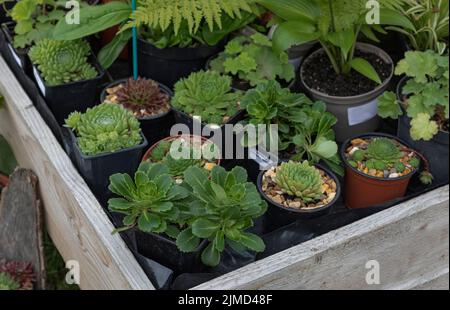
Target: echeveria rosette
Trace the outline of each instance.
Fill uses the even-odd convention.
[[[84,155],[92,156],[104,153],[113,152],[133,147],[142,143],[142,139],[139,121],[135,118],[131,112],[118,105],[104,103],[89,109],[84,113],[75,112],[69,115],[65,126],[73,130],[76,135],[78,145]]]
[[[121,213],[127,216],[122,220],[125,227],[119,230],[128,229],[137,225],[142,232],[165,233],[171,237],[176,238],[179,232],[178,227],[180,223],[180,209],[182,209],[190,195],[190,191],[181,186],[176,184],[167,166],[163,164],[149,162],[141,164],[133,179],[128,174],[116,174],[110,177],[110,191],[120,196],[122,198],[113,198],[108,201],[110,211]]]
[[[241,96],[240,91],[233,91],[231,84],[231,78],[227,76],[223,76],[215,71],[201,71],[190,74],[190,76],[177,82],[175,86],[175,94],[172,100],[172,105],[176,108],[184,112],[193,116],[200,116],[204,123],[216,124],[223,125],[225,117],[231,117],[238,112],[238,106]]]
[[[275,182],[284,192],[290,195],[301,199],[305,203],[311,203],[319,200],[323,194],[323,182],[319,170],[305,161],[303,163],[291,161],[286,163],[282,163],[276,170],[276,175]]]
[[[221,73],[238,77],[240,80],[248,82],[252,86],[256,86],[269,80],[283,80],[288,83],[293,80],[295,76],[294,68],[289,62],[288,54],[284,52],[276,53],[272,48],[272,42],[264,35],[260,33],[256,33],[249,37],[245,36],[241,36],[234,39],[229,42],[225,49],[216,59],[212,60],[210,65],[212,69]]]
[[[399,148],[391,139],[387,138],[374,138],[367,147],[366,154],[366,158],[374,160],[379,160],[392,163],[399,161],[402,157],[402,153]]]
[[[83,80],[91,79],[97,76],[97,71],[88,61],[88,57],[91,52],[89,45],[86,41],[82,40],[68,41],[59,41],[48,39],[43,39],[30,49],[29,55],[31,60],[39,69],[46,84],[50,86],[55,86]]]
[[[378,112],[381,117],[397,119],[403,112],[400,106],[403,106],[408,117],[411,118],[411,137],[415,140],[422,140],[429,141],[439,132],[440,128],[437,120],[448,123],[449,115],[449,63],[448,56],[442,56],[430,50],[425,52],[412,51],[405,53],[405,58],[398,63],[395,71],[396,75],[405,75],[409,78],[403,87],[401,95],[403,95],[402,102],[398,102],[396,95],[392,92],[386,92],[379,98],[378,105]]]
[[[186,252],[191,252],[196,250],[202,239],[207,239],[209,244],[202,253],[202,261],[205,265],[214,266],[219,265],[221,254],[227,245],[237,251],[241,252],[247,249],[258,252],[264,251],[265,247],[263,240],[257,235],[245,231],[253,225],[253,220],[263,215],[267,209],[267,204],[261,198],[254,184],[247,182],[247,172],[241,167],[237,167],[228,172],[223,167],[215,166],[210,175],[198,167],[192,167],[187,170],[184,175],[185,182],[189,185],[195,198],[190,207],[192,217],[187,228],[180,233],[177,239],[177,244],[180,250]]]

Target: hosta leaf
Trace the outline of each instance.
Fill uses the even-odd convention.
[[[178,235],[176,242],[178,248],[183,252],[191,252],[195,251],[198,247],[200,243],[200,239],[191,232],[193,231],[189,228],[184,230]]]
[[[380,77],[372,65],[366,60],[365,59],[356,57],[352,59],[349,63],[352,68],[353,69],[361,74],[379,84],[382,84]]]

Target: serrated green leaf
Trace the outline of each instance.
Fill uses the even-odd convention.
[[[411,120],[411,137],[415,140],[421,140],[429,141],[439,132],[439,128],[438,124],[430,119],[430,115],[425,113],[419,113],[415,118]]]
[[[195,251],[198,247],[200,243],[200,239],[193,234],[191,228],[188,228],[184,230],[178,235],[176,242],[178,248],[183,252],[191,252]]]
[[[213,243],[210,243],[202,253],[201,258],[202,262],[206,265],[212,267],[217,266],[220,262],[220,252],[215,248]]]
[[[200,218],[201,219],[198,219],[192,223],[192,233],[196,236],[202,238],[210,238],[220,227],[220,225],[209,220]]]
[[[385,92],[383,95],[378,98],[378,115],[382,117],[383,118],[387,118],[398,119],[398,116],[402,115],[402,111],[398,102],[397,101],[397,97],[395,93],[391,92]]]
[[[254,234],[250,233],[243,233],[240,238],[239,243],[240,243],[249,249],[254,251],[257,252],[263,252],[265,249],[265,245],[262,239],[258,236]]]

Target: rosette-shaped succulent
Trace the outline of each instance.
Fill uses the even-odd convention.
[[[290,162],[281,164],[276,170],[276,176],[275,181],[278,186],[289,195],[299,198],[306,203],[313,202],[319,200],[323,193],[322,188],[323,182],[319,170],[312,166],[305,160],[303,163],[290,161]]]
[[[4,260],[0,260],[0,290],[33,290],[33,284],[36,280],[36,276],[30,263],[18,262],[8,262]]]
[[[241,92],[234,92],[231,86],[232,81],[230,77],[221,75],[214,71],[202,71],[191,74],[188,78],[180,80],[175,86],[175,94],[171,104],[176,108],[181,110],[190,115],[201,116],[203,122],[213,124],[223,124],[239,110],[239,103],[241,96]]]
[[[92,65],[88,63],[88,57],[91,51],[88,43],[84,40],[66,41],[59,41],[48,39],[43,39],[30,49],[29,56],[33,64],[37,65],[46,84],[50,86],[60,85],[83,80],[92,79],[97,75],[97,71]]]
[[[160,89],[159,85],[153,80],[142,78],[135,80],[131,78],[119,88],[115,94],[117,97],[117,102],[126,108],[134,112],[137,117],[142,117],[160,114],[167,112],[170,108],[168,95]]]
[[[385,138],[374,138],[367,147],[365,154],[368,160],[374,161],[375,169],[381,169],[381,170],[385,169],[382,163],[386,164],[391,163],[395,163],[399,161],[402,156],[402,154],[398,147],[391,139]]]
[[[66,121],[66,127],[70,128],[76,133],[78,145],[84,155],[91,156],[109,152],[113,152],[139,145],[142,141],[142,137],[140,133],[140,125],[138,121],[131,112],[118,105],[104,103],[88,110],[83,114],[76,112],[72,113]]]
[[[186,159],[182,158],[177,159],[173,158],[169,153],[163,162],[168,166],[171,174],[172,175],[176,177],[181,177],[187,169],[193,166],[200,166],[203,160],[199,159],[189,158]]]

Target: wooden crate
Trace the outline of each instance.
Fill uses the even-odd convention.
[[[403,289],[449,288],[449,187],[445,186],[431,192],[289,249],[198,286],[194,289]],[[65,260],[75,260],[80,263],[81,289],[155,289],[119,235],[110,235],[113,227],[103,210],[9,69],[4,60],[0,56],[0,90],[6,99],[6,105],[0,112],[0,132],[10,143],[21,166],[33,169],[40,179],[40,192],[45,208],[47,227],[52,238]],[[367,285],[366,280],[366,263],[372,260],[380,262],[380,285]]]

